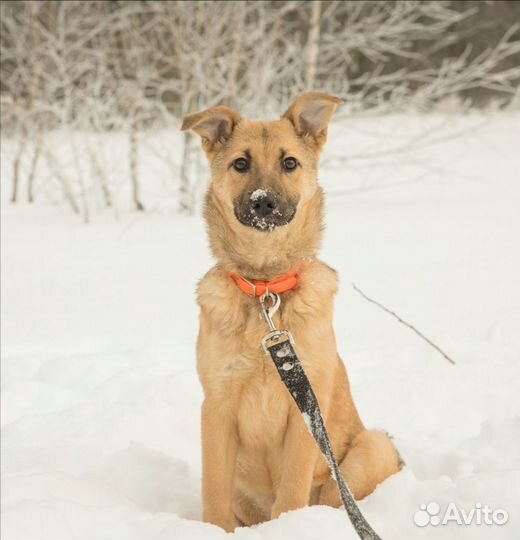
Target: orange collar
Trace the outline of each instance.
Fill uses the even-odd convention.
[[[267,282],[259,280],[252,280],[250,281],[236,273],[231,273],[230,276],[240,289],[249,296],[255,297],[259,297],[268,292],[273,292],[279,294],[286,292],[295,288],[298,282],[297,277],[297,272],[294,271]]]

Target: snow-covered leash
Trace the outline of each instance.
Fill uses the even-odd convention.
[[[295,351],[293,335],[288,331],[276,329],[272,319],[280,306],[281,300],[279,294],[267,291],[259,298],[262,310],[262,314],[269,328],[269,333],[262,339],[262,346],[266,354],[270,355],[282,380],[302,414],[304,421],[318,445],[330,468],[332,476],[337,483],[343,504],[351,522],[359,537],[363,540],[381,540],[377,534],[363,516],[342,476],[339,466],[334,456],[331,443],[322,417],[318,402],[308,378]],[[270,306],[266,305],[267,300],[271,301]]]

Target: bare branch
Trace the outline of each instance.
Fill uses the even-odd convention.
[[[353,289],[361,295],[364,299],[373,304],[377,306],[381,309],[387,313],[391,315],[401,323],[410,329],[415,333],[422,339],[441,354],[442,356],[452,364],[455,364],[455,361],[450,357],[437,345],[431,340],[418,330],[411,324],[405,321],[398,315],[393,311],[388,308],[379,302],[369,297],[360,289],[353,283],[352,284]]]

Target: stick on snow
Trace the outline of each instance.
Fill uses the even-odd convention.
[[[374,304],[398,320],[402,324],[406,326],[414,332],[432,347],[436,350],[447,360],[452,364],[456,364],[456,362],[449,356],[437,345],[431,340],[409,323],[405,321],[398,315],[393,311],[383,305],[377,301],[369,297],[358,287],[353,283],[352,284],[353,289],[361,295],[364,299],[373,304]]]

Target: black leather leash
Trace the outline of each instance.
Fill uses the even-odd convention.
[[[260,299],[262,314],[269,328],[270,332],[262,339],[262,346],[264,350],[272,359],[281,378],[302,414],[304,421],[317,443],[331,470],[331,474],[338,486],[343,505],[356,532],[362,540],[382,540],[363,516],[344,480],[338,464],[334,456],[332,448],[315,394],[295,350],[293,337],[289,331],[276,329],[272,319],[280,305],[280,296],[274,293],[266,292]],[[269,298],[271,305],[266,308],[266,302]]]

